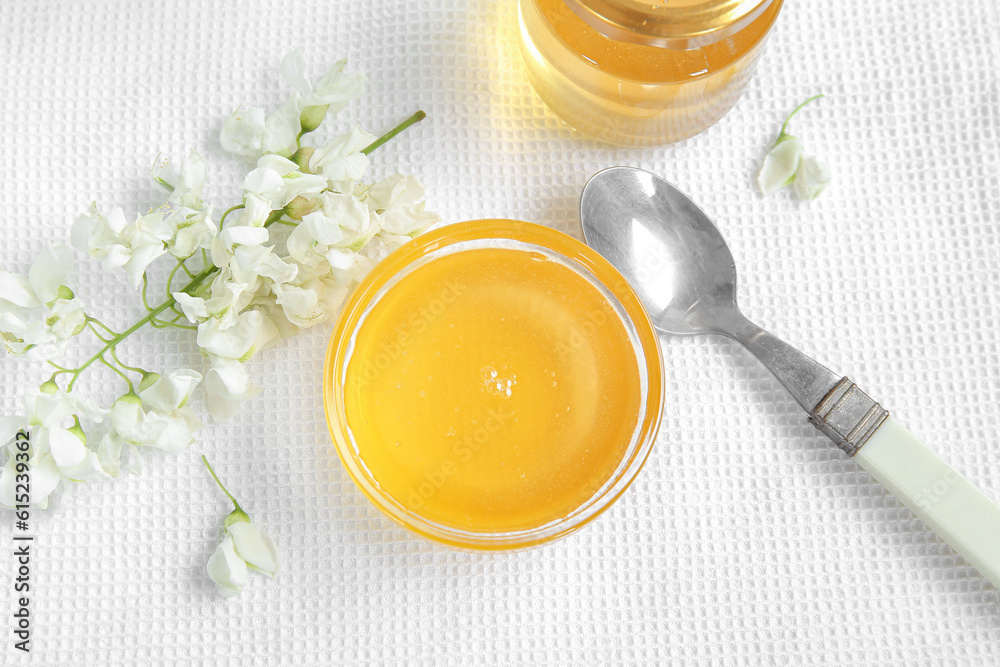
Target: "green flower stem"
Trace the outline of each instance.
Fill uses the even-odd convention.
[[[131,380],[119,369],[115,367],[112,363],[108,362],[102,355],[99,360],[99,361],[120,376],[126,383],[129,389],[129,393],[135,393],[133,384]]]
[[[168,276],[166,283],[165,292],[167,297],[170,297],[172,292],[172,283],[175,275],[178,269],[184,266],[184,260],[178,260],[176,264],[171,271]],[[185,271],[189,273],[189,277],[190,273],[185,267]]]
[[[118,335],[118,333],[102,322],[96,318],[91,316],[88,314],[86,317],[87,322],[91,322],[99,326],[106,331],[109,335],[113,336]]]
[[[219,487],[230,500],[234,504],[235,510],[245,513],[245,512],[241,507],[238,502],[226,488],[219,479],[214,470],[204,455],[201,458],[204,464]]]
[[[426,112],[419,110],[388,132],[383,135],[367,147],[359,152],[368,155],[381,146],[409,127],[422,120],[426,117]]]
[[[221,217],[219,221],[219,226],[220,232],[223,228],[223,225],[225,220],[229,214],[237,210],[245,208],[244,204],[241,203],[233,206],[226,210]]]
[[[116,347],[111,347],[110,350],[113,360],[123,369],[138,373],[138,374],[145,375],[146,371],[140,368],[127,365],[121,361],[117,354]]]
[[[148,285],[148,279],[145,271],[142,275],[142,281],[141,296],[142,302],[147,312],[150,312],[152,309],[148,302],[146,294]]]
[[[87,322],[86,325],[87,329],[99,340],[102,342],[106,343],[110,340],[101,335],[101,334],[94,326],[92,322]]]
[[[148,323],[152,322],[158,314],[169,308],[176,303],[172,296],[156,307],[150,309],[149,313],[123,332],[104,345],[105,346],[75,370],[66,391],[71,391],[77,379],[84,370],[96,361],[100,360],[106,362],[103,355],[124,339]],[[211,267],[202,271],[186,286],[180,291],[190,294],[208,278],[218,271],[218,267]]]
[[[824,97],[823,93],[809,98],[796,107],[786,118],[782,126],[777,142],[780,143],[787,134],[786,130],[788,125],[791,120],[803,107],[816,100]]]

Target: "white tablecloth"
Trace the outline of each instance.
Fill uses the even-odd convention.
[[[689,193],[718,222],[739,264],[741,303],[749,317],[856,381],[992,497],[1000,499],[1000,76],[1000,7],[995,0],[969,0],[949,8],[935,1],[803,0],[786,4],[751,88],[732,113],[705,134],[675,146],[622,150],[589,141],[561,124],[534,94],[518,61],[515,1],[434,2],[9,2],[0,9],[0,100],[1,264],[22,271],[44,244],[66,238],[70,223],[92,200],[138,212],[150,203],[149,166],[158,153],[177,158],[198,147],[210,161],[208,196],[222,209],[231,204],[242,166],[220,151],[220,120],[242,102],[273,107],[289,92],[276,70],[283,53],[300,46],[315,73],[342,55],[370,75],[369,94],[340,117],[378,133],[421,107],[429,118],[375,154],[376,173],[416,172],[428,186],[429,205],[451,221],[493,216],[535,220],[578,235],[577,195],[590,175],[607,165],[630,164],[658,172]],[[0,663],[15,665],[254,664],[662,664],[667,662],[813,664],[1000,663],[1000,594],[812,427],[774,378],[735,343],[715,338],[663,338],[668,402],[657,446],[637,482],[611,511],[576,536],[524,554],[479,555],[440,548],[391,524],[356,490],[331,449],[321,402],[320,374],[330,326],[322,326],[257,357],[251,371],[265,390],[227,424],[207,427],[189,452],[146,457],[142,475],[67,489],[47,513],[35,512],[32,654],[13,650],[13,514],[0,512]],[[285,568],[276,581],[256,577],[239,598],[222,600],[204,573],[228,505],[198,461],[203,452],[281,549]],[[751,179],[787,111],[820,91],[828,96],[802,113],[792,129],[836,170],[832,188],[814,203],[758,195]],[[136,295],[81,256],[76,281],[79,296],[114,324],[126,324],[142,311]],[[125,353],[154,369],[199,363],[190,334],[142,335]],[[0,415],[17,410],[19,394],[48,373],[2,356]],[[109,400],[117,393],[114,379],[97,373],[91,391]]]

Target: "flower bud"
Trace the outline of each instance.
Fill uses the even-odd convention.
[[[115,403],[120,403],[118,402],[129,404],[141,405],[141,400],[138,395],[132,392],[123,395],[116,399]]]
[[[224,527],[227,529],[235,523],[243,522],[250,523],[250,518],[245,512],[240,509],[236,509],[227,516],[224,522]]]
[[[57,299],[71,300],[75,298],[75,294],[72,289],[65,285],[60,285],[57,291]]]
[[[153,372],[145,372],[141,380],[138,388],[140,392],[145,390],[152,386],[155,382],[159,380],[161,376],[157,373]]]
[[[315,147],[300,147],[289,159],[298,166],[303,173],[312,173],[309,169],[309,164],[315,150]]]
[[[304,216],[314,211],[318,202],[314,199],[309,199],[299,194],[283,208],[283,214],[289,218],[294,220],[301,221]]]
[[[39,391],[44,394],[53,395],[57,393],[59,389],[58,385],[52,380],[48,380],[39,386]]]
[[[317,129],[324,119],[328,109],[329,105],[313,105],[311,106],[306,106],[302,111],[300,115],[300,123],[303,133],[308,133]]]
[[[74,420],[75,422],[73,426],[67,429],[67,432],[77,437],[81,442],[81,443],[86,444],[87,440],[86,435],[81,426],[78,417],[74,415]]]

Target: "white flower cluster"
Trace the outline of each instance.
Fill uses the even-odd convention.
[[[303,329],[329,320],[376,259],[440,220],[423,206],[424,189],[413,176],[397,175],[365,183],[374,136],[356,128],[314,147],[302,146],[302,138],[364,91],[364,75],[345,73],[345,61],[340,61],[315,83],[306,78],[303,56],[295,51],[283,59],[280,72],[296,91],[270,116],[256,107],[237,112],[223,122],[220,143],[230,152],[257,159],[242,183],[242,201],[217,219],[202,196],[207,168],[205,159],[194,150],[177,166],[167,163],[154,169],[153,177],[168,194],[163,204],[129,222],[120,208],[102,215],[95,204],[72,225],[71,244],[113,271],[122,269],[131,287],[141,290],[146,316],[120,334],[88,314],[65,283],[72,266],[71,249],[59,245],[43,251],[26,275],[0,271],[0,334],[9,352],[51,364],[57,370],[39,389],[24,396],[24,414],[0,418],[0,446],[23,430],[31,440],[32,503],[42,507],[62,479],[78,481],[138,470],[140,450],[182,451],[202,424],[188,403],[203,378],[208,409],[217,422],[234,416],[241,402],[260,391],[251,381],[245,365],[256,353]],[[197,329],[196,340],[208,363],[204,375],[192,368],[159,373],[121,363],[115,349],[122,340],[143,325]],[[129,389],[104,410],[72,393],[77,376],[96,361],[122,376]],[[72,369],[53,361],[65,353],[66,340],[88,329],[100,340],[101,351]],[[174,262],[161,305],[148,304],[149,267],[163,256]],[[14,505],[13,449],[0,478],[0,506]],[[89,448],[81,418],[107,428],[96,449]],[[189,278],[183,288],[175,284],[177,275]]]
[[[758,184],[763,194],[769,195],[784,187],[792,185],[799,199],[812,200],[816,198],[824,191],[831,181],[831,172],[828,166],[816,158],[805,153],[803,143],[799,138],[786,133],[787,126],[792,117],[803,107],[823,95],[818,95],[799,105],[786,119],[776,142],[766,156],[758,176]]]
[[[56,245],[43,250],[25,275],[0,270],[0,337],[8,351],[35,360],[51,359],[62,355],[70,338],[82,332],[87,324],[84,307],[65,283],[72,268],[72,252],[66,245]]]

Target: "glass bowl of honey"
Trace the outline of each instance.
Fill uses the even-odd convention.
[[[733,107],[749,83],[784,0],[519,0],[519,21],[521,52],[527,75],[543,101],[566,122],[589,136],[618,145],[655,145],[679,141],[699,133],[718,121]]]
[[[324,373],[324,402],[332,439],[343,465],[362,492],[391,519],[422,536],[455,547],[474,550],[512,550],[543,544],[575,531],[601,514],[625,491],[647,459],[657,434],[663,408],[662,360],[658,338],[641,303],[624,278],[604,258],[576,239],[541,225],[511,220],[480,220],[448,225],[426,233],[393,252],[373,269],[350,297],[337,321],[329,344]]]

